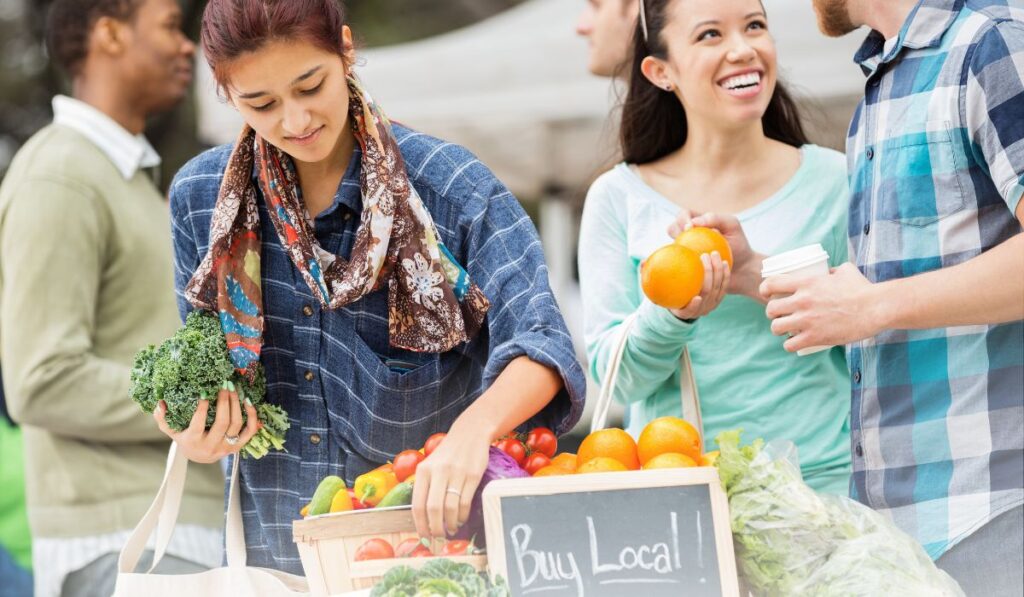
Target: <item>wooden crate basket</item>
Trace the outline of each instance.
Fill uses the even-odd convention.
[[[362,544],[371,538],[381,538],[396,546],[403,540],[418,537],[410,506],[362,510],[329,514],[298,520],[293,523],[293,539],[297,546],[312,594],[319,597],[371,588],[393,567],[404,565],[419,569],[433,558],[399,558],[356,562],[355,553]],[[451,561],[469,564],[481,572],[487,568],[487,559],[485,555],[443,556]],[[438,552],[444,541],[437,540],[432,547],[432,551]]]

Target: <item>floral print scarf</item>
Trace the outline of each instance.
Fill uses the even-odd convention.
[[[312,221],[302,201],[296,170],[289,156],[245,127],[238,139],[226,168],[211,221],[210,248],[186,288],[185,296],[194,307],[218,312],[234,365],[241,371],[253,375],[261,353],[263,326],[260,262],[260,226],[256,189],[252,183],[253,165],[277,235],[312,292],[325,309],[339,309],[388,284],[389,333],[391,346],[418,352],[444,352],[476,336],[491,304],[440,240],[433,220],[410,181],[389,121],[353,74],[348,76],[350,125],[362,151],[361,193],[364,210],[349,261],[322,248],[316,239]]]

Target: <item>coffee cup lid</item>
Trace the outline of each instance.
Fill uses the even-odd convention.
[[[821,260],[827,261],[829,256],[820,243],[815,243],[779,254],[765,259],[762,266],[762,277],[768,277],[803,267]]]

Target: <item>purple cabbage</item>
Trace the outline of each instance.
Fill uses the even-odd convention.
[[[483,491],[490,482],[499,479],[506,479],[525,478],[531,476],[518,465],[515,460],[504,452],[492,446],[489,450],[489,459],[488,464],[474,495],[468,519],[451,538],[458,539],[473,540],[477,547],[486,547],[482,498]]]

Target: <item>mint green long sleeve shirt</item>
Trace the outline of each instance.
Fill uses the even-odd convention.
[[[641,261],[659,247],[672,241],[666,233],[680,208],[643,182],[626,164],[620,164],[596,180],[588,194],[581,227],[579,265],[584,311],[586,346],[591,374],[600,384],[622,323],[631,313],[640,312],[631,332],[618,376],[615,399],[627,406],[627,429],[635,438],[647,422],[662,416],[681,414],[679,363],[684,347],[688,346],[700,396],[707,450],[714,449],[714,437],[721,431],[743,427],[745,439],[790,440],[796,444],[804,477],[813,488],[846,495],[850,466],[849,427],[850,381],[842,346],[801,358],[782,349],[784,339],[773,335],[762,305],[745,297],[728,295],[716,310],[689,325],[646,300],[640,287],[639,268]],[[828,251],[832,267],[847,261],[846,230],[848,199],[845,159],[840,153],[810,145],[801,148],[801,167],[780,191],[738,215],[754,251],[770,255],[818,242]]]

